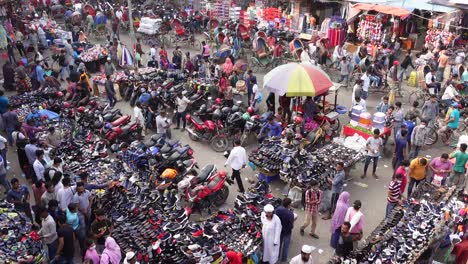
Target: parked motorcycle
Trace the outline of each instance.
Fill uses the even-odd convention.
[[[214,118],[214,121],[210,120],[202,121],[199,117],[186,114],[186,119],[189,125],[186,129],[189,134],[189,136],[193,141],[197,141],[201,139],[210,142],[211,148],[217,152],[224,152],[228,147],[228,139],[227,135],[223,131],[223,126],[222,121],[218,118]],[[218,108],[213,115],[213,117],[220,116],[221,114]]]
[[[225,203],[229,195],[229,189],[226,181],[227,175],[225,171],[219,171],[218,173],[216,167],[213,165],[207,165],[203,167],[199,174],[191,179],[189,185],[186,190],[186,200],[191,203],[192,208],[198,208],[200,209],[209,208],[214,205],[215,206],[220,206]]]
[[[101,129],[101,133],[110,145],[115,142],[130,142],[137,139],[141,138],[142,127],[138,121],[135,121],[122,126],[113,126],[112,124],[108,123]]]

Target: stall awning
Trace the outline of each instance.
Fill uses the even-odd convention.
[[[415,9],[430,11],[437,12],[447,13],[451,12],[456,11],[456,8],[449,7],[432,3],[428,0],[352,0],[353,2],[360,3],[367,3],[375,5],[378,5],[401,8],[411,11]],[[381,12],[384,13],[386,12]]]
[[[363,10],[372,10],[381,13],[397,16],[404,18],[411,14],[411,12],[406,9],[402,8],[395,7],[376,4],[359,3],[351,6],[352,9]]]

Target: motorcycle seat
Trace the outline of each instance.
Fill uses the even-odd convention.
[[[166,140],[166,143],[170,145],[170,146],[174,146],[178,144],[179,142],[179,140],[175,139],[171,140]]]
[[[217,176],[219,177],[214,177],[214,179],[207,184],[207,188],[213,190],[220,182],[222,180],[221,177]]]
[[[209,164],[209,165],[204,166],[196,178],[196,179],[198,183],[203,182],[209,177],[211,173],[214,169],[214,165],[213,164]]]
[[[193,95],[189,98],[189,100],[194,101],[198,99],[201,95],[197,93]]]
[[[173,154],[169,156],[168,159],[170,161],[178,160],[180,157],[182,153],[181,153],[177,151],[173,152],[175,153],[171,153]]]
[[[205,123],[197,116],[192,116],[192,120],[197,124],[199,125],[203,125]]]
[[[133,122],[132,122],[122,127],[121,128],[123,132],[126,132],[133,126],[138,122],[135,121]]]
[[[173,148],[172,146],[166,143],[165,145],[160,148],[161,153],[169,153]]]
[[[112,126],[116,127],[114,126],[119,126],[122,122],[128,118],[130,116],[124,115],[126,116],[123,116],[119,118],[111,123],[112,125]]]
[[[104,112],[104,114],[114,114],[120,111],[119,109],[115,108],[111,109],[109,109]]]
[[[121,118],[119,117],[121,116],[116,114],[118,113],[108,113],[104,115],[103,116],[103,120],[108,121],[112,121],[117,117]]]
[[[158,140],[160,140],[163,136],[165,134],[159,133],[161,134],[155,134],[151,136],[151,141],[154,142],[158,142]]]

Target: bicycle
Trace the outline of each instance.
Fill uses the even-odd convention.
[[[409,104],[411,104],[415,101],[419,101],[418,102],[421,107],[426,101],[430,99],[431,95],[428,89],[418,89],[414,91],[412,91],[409,95],[408,100]]]

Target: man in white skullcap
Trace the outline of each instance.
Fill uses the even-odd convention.
[[[279,257],[281,229],[282,229],[281,221],[278,216],[274,214],[274,208],[271,204],[267,204],[264,208],[264,212],[262,212],[261,217],[262,225],[263,247],[263,261],[268,263],[273,264],[277,262]]]
[[[301,250],[301,254],[300,254],[296,256],[291,259],[290,264],[313,264],[313,261],[311,257],[312,247],[308,245],[303,245]]]
[[[123,264],[139,264],[139,262],[137,262],[137,258],[135,253],[131,251],[129,252],[127,252]]]

